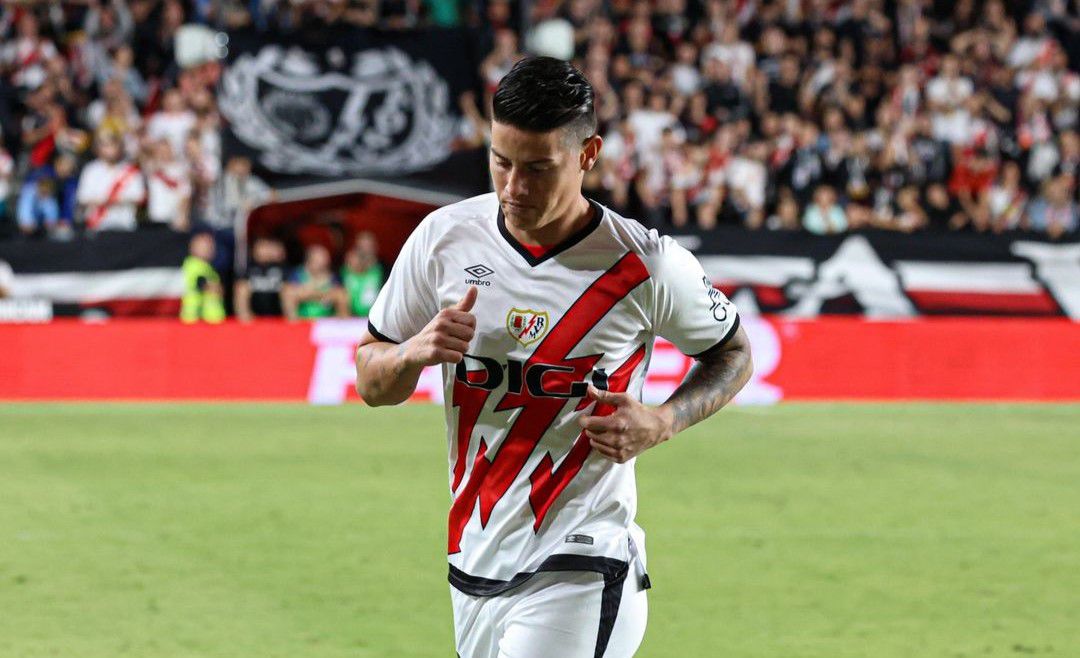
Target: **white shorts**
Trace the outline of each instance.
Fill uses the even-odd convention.
[[[644,571],[631,564],[624,578],[615,579],[594,571],[551,571],[536,573],[523,584],[505,593],[493,596],[473,596],[451,587],[457,653],[462,658],[631,658],[637,650],[643,638],[647,619],[646,581],[642,576]]]

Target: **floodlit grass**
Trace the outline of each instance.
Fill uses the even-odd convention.
[[[0,409],[0,657],[140,657],[452,657],[453,648],[444,551],[448,499],[442,410],[430,405],[387,409],[253,405],[6,405]],[[639,459],[640,523],[647,530],[651,580],[649,631],[639,657],[770,657],[1080,655],[1080,407],[960,405],[787,405],[726,411]]]

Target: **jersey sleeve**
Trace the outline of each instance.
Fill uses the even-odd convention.
[[[434,268],[434,254],[430,253],[429,238],[430,218],[422,222],[406,241],[368,315],[368,329],[373,336],[382,341],[400,343],[419,333],[423,328],[439,311]]]
[[[713,287],[699,262],[692,254],[668,236],[660,238],[658,252],[653,263],[654,290],[655,294],[654,327],[656,334],[670,341],[683,353],[692,356],[699,356],[723,344],[734,335],[739,325],[739,317],[735,307],[720,290]]]

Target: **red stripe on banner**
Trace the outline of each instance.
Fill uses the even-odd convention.
[[[182,301],[178,298],[151,298],[149,299],[113,299],[90,303],[83,303],[79,305],[85,309],[101,309],[116,317],[178,317]]]
[[[772,308],[778,308],[786,306],[789,302],[786,294],[781,287],[761,285],[754,285],[753,290],[760,305]]]
[[[1061,310],[1052,296],[1044,290],[1037,293],[984,293],[978,292],[907,290],[905,291],[920,311],[953,313],[964,312],[996,313],[1006,315],[1038,315],[1057,316],[1061,315]]]

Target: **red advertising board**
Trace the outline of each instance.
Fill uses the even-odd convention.
[[[165,320],[123,320],[97,324],[66,320],[36,325],[0,325],[0,400],[291,400],[333,405],[354,398],[352,357],[357,337],[364,333],[364,321],[349,320],[308,323],[263,322],[188,326]],[[845,317],[794,320],[774,318],[745,318],[754,352],[755,376],[738,401],[744,403],[770,403],[782,400],[1080,400],[1080,324],[1061,319],[922,319],[903,321],[877,321]],[[655,345],[643,398],[650,402],[662,401],[685,375],[692,362],[663,340]],[[415,399],[441,401],[441,374],[430,368],[422,377]]]

